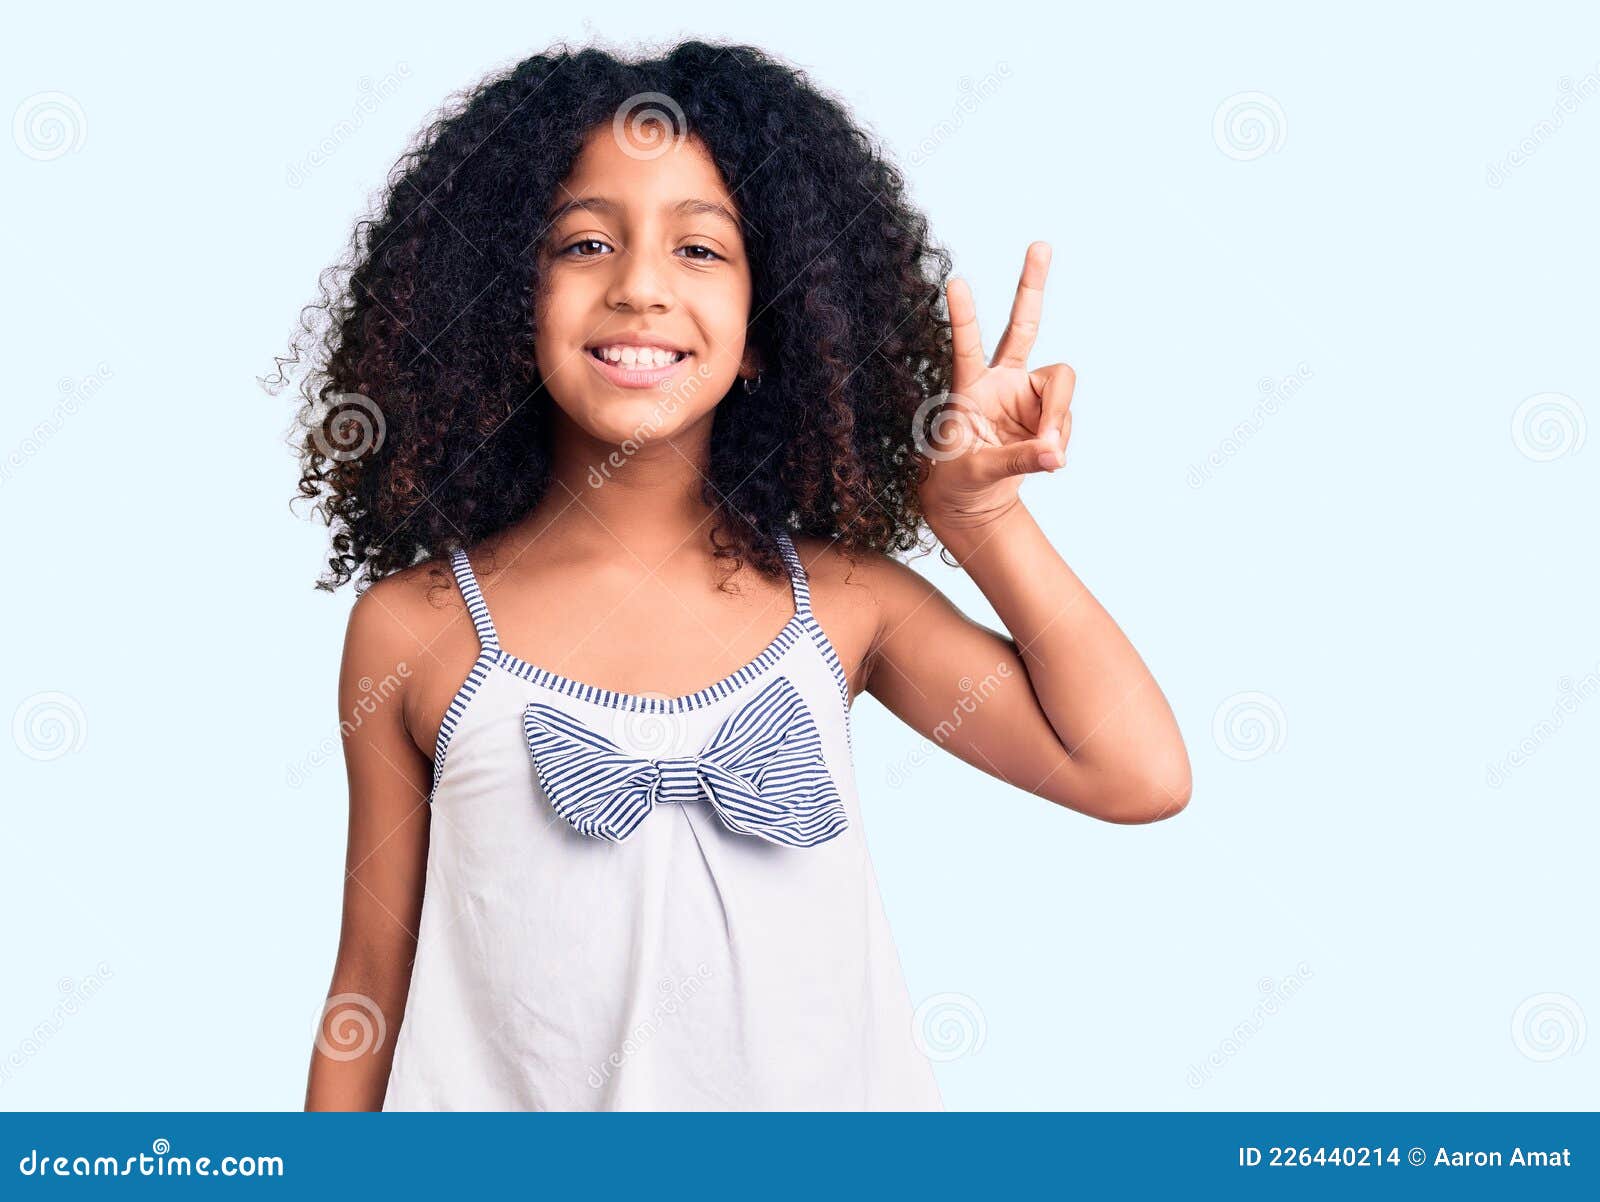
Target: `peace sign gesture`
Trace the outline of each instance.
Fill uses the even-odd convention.
[[[1056,364],[1030,371],[1026,363],[1037,334],[1051,249],[1044,241],[1029,245],[1008,324],[992,360],[985,364],[973,297],[964,280],[952,277],[946,288],[953,344],[951,393],[932,398],[917,412],[915,434],[918,449],[933,465],[920,490],[923,512],[937,535],[939,527],[970,529],[988,524],[1016,504],[1023,475],[1062,467],[1071,422],[1070,407],[1076,377],[1070,365]]]

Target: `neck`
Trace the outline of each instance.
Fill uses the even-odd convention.
[[[620,544],[644,562],[655,565],[691,544],[707,540],[715,511],[701,496],[709,461],[711,414],[672,435],[619,445],[593,436],[558,411],[552,423],[552,477],[544,498],[518,527],[528,538],[553,535],[559,540],[600,535],[604,544]]]

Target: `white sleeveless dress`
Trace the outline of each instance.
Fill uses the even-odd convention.
[[[806,572],[789,537],[779,534],[797,612],[761,655],[717,683],[680,698],[618,693],[559,676],[504,651],[466,555],[456,551],[452,565],[483,648],[438,732],[433,778],[431,833],[418,947],[384,1103],[384,1110],[917,1110],[943,1107],[930,1065],[913,1036],[913,1011],[865,842],[851,756],[848,687],[838,656],[811,611]]]

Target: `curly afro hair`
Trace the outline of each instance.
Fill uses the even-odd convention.
[[[316,585],[332,591],[364,568],[366,583],[492,535],[529,512],[549,486],[551,406],[532,357],[535,303],[541,284],[539,242],[551,201],[592,130],[653,93],[677,133],[699,138],[739,199],[754,291],[750,337],[764,373],[755,397],[735,387],[716,406],[702,498],[716,513],[710,534],[714,555],[781,573],[776,532],[828,537],[844,550],[903,551],[920,547],[923,522],[917,491],[927,465],[911,444],[923,402],[949,390],[950,332],[942,294],[952,263],[907,197],[904,178],[840,104],[795,70],[754,47],[686,41],[657,57],[628,62],[600,49],[557,46],[449,101],[392,169],[375,215],[357,222],[346,257],[327,271],[268,387],[281,390],[291,368],[304,371],[292,437],[303,466],[296,500],[310,497],[332,530],[329,570]]]

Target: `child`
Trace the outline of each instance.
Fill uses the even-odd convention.
[[[686,42],[652,60],[627,62],[595,49],[538,54],[472,92],[399,162],[378,217],[357,227],[345,285],[327,284],[309,350],[301,489],[333,525],[330,589],[363,571],[370,585],[352,608],[339,686],[351,800],[342,937],[308,1084],[307,1109],[919,1109],[940,1107],[867,853],[851,754],[849,705],[863,690],[959,758],[1047,800],[1112,823],[1148,823],[1182,810],[1191,792],[1187,756],[1171,710],[1134,649],[1053,548],[1018,497],[1022,477],[1063,465],[1074,379],[1065,364],[1029,370],[1050,250],[1030,246],[1007,330],[986,362],[971,299],[905,194],[903,179],[841,108],[798,73],[751,47]],[[924,525],[973,577],[1010,633],[974,624],[893,554],[920,547]]]

